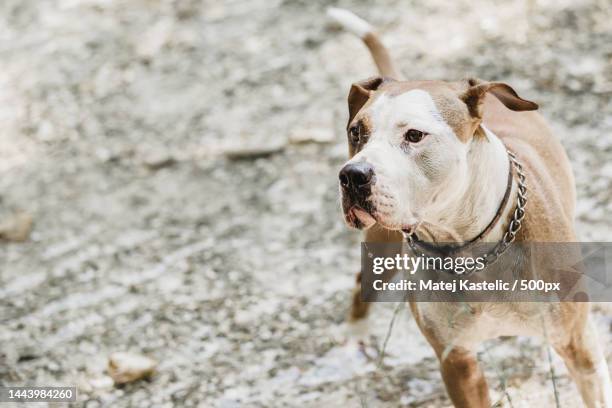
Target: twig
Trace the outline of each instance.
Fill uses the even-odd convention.
[[[359,397],[360,403],[361,408],[368,408],[366,395],[362,388],[360,384],[356,384],[356,391]]]
[[[506,386],[506,381],[507,379],[503,371],[504,370],[499,369],[495,363],[493,363],[493,360],[489,352],[490,349],[488,347],[484,349],[486,354],[490,362],[490,365],[494,368],[501,386],[503,392],[508,401],[511,408],[515,408],[513,406],[512,400]]]
[[[370,362],[378,359],[377,358],[377,357],[371,356],[367,349],[367,348],[366,344],[361,340],[359,340],[358,345],[359,350],[362,355]],[[376,354],[376,356],[380,355],[379,354],[378,348],[375,348]]]
[[[545,323],[544,319],[542,315],[542,323],[544,334],[546,341],[546,347],[551,377],[556,406],[557,408],[561,407],[559,399],[558,391],[556,383],[556,378],[554,369],[553,365],[552,354],[550,349],[550,345],[546,325],[546,321]]]
[[[552,354],[550,350],[550,346],[548,344],[546,348],[548,356],[551,378],[555,400],[556,406],[558,408],[560,408],[560,404],[557,386],[556,383],[556,377],[553,365],[552,358]]]
[[[403,305],[405,304],[403,300],[402,302],[398,302],[395,308],[387,330],[387,331],[382,347],[380,351],[379,358],[377,365],[377,369],[381,368],[383,361],[387,344],[390,338],[396,318]]]
[[[390,320],[386,335],[382,347],[378,353],[378,360],[376,366],[376,370],[379,370],[382,366],[386,348],[392,332],[394,326],[395,320],[406,300],[398,302],[394,310],[391,320]],[[361,408],[367,408],[367,400],[365,394],[358,384],[356,386],[356,391],[359,397]],[[364,355],[368,358],[369,356],[364,351]]]

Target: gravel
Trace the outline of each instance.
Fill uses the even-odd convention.
[[[381,2],[374,6],[362,1],[238,0],[224,2],[187,0],[4,0],[0,5],[0,49],[4,66],[0,73],[0,224],[16,214],[30,214],[35,225],[26,242],[0,242],[0,384],[77,385],[81,406],[146,407],[330,406],[409,407],[449,406],[433,355],[406,309],[400,312],[381,369],[375,366],[394,305],[376,305],[369,321],[354,328],[345,322],[358,261],[360,235],[345,228],[340,213],[335,174],[345,158],[346,95],[351,83],[376,72],[364,47],[357,39],[328,27],[324,18],[326,6],[337,5],[354,10],[378,26],[407,77],[455,79],[471,76],[510,82],[524,97],[537,101],[571,156],[578,190],[578,230],[583,240],[612,240],[612,173],[606,164],[612,156],[612,34],[609,27],[612,11],[604,0],[502,2],[473,1]],[[491,340],[480,355],[495,399],[502,399],[504,383],[515,406],[551,406],[554,402],[545,345],[535,338]],[[119,351],[143,355],[160,362],[152,378],[117,387],[107,375],[108,356]],[[576,406],[577,391],[556,356],[553,361],[563,406]],[[594,314],[610,365],[612,361],[612,312],[600,307]]]

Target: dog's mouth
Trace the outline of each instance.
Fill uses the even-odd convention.
[[[377,221],[372,214],[361,207],[357,205],[352,205],[346,213],[345,217],[348,224],[353,227],[360,229],[367,229],[373,226]]]
[[[349,194],[345,191],[342,191],[342,205],[345,221],[350,227],[358,229],[366,230],[378,223],[382,227],[386,229],[400,231],[410,234],[414,233],[421,223],[420,219],[416,214],[412,214],[408,217],[398,219],[392,210],[391,205],[388,204],[378,209],[377,202],[372,196],[357,196]]]
[[[412,219],[411,222],[403,223],[394,223],[382,214],[377,211],[371,206],[367,206],[367,208],[357,204],[353,204],[345,210],[345,219],[348,225],[354,228],[366,230],[370,228],[376,223],[385,228],[391,230],[401,231],[407,234],[413,234],[422,223],[419,219]]]
[[[413,234],[420,224],[420,222],[416,221],[414,223],[398,224],[389,223],[387,220],[371,208],[365,209],[361,206],[357,205],[352,205],[345,213],[346,222],[352,227],[360,229],[368,229],[378,222],[381,226],[390,230],[397,230],[409,234]]]

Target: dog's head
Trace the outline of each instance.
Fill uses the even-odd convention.
[[[519,97],[511,87],[502,83],[493,83],[472,79],[460,82],[422,81],[403,82],[380,77],[374,77],[352,85],[348,98],[349,118],[347,129],[350,159],[342,168],[339,175],[343,209],[346,222],[355,228],[369,228],[377,222],[388,229],[412,230],[419,222],[448,205],[468,183],[468,154],[471,144],[483,135],[481,124],[484,96],[488,93],[494,95],[508,108],[515,111],[536,110],[538,105]]]

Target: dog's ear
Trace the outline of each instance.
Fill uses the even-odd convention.
[[[352,84],[348,97],[349,120],[348,121],[347,127],[349,126],[355,116],[365,104],[368,100],[373,92],[377,90],[384,82],[393,81],[392,79],[379,76],[375,76]]]
[[[534,102],[523,99],[519,97],[515,90],[505,83],[497,82],[488,82],[476,79],[468,79],[469,88],[461,94],[460,98],[465,102],[471,115],[478,118],[482,118],[482,104],[486,93],[491,93],[498,99],[508,108],[514,111],[530,111],[538,109],[538,105]]]

